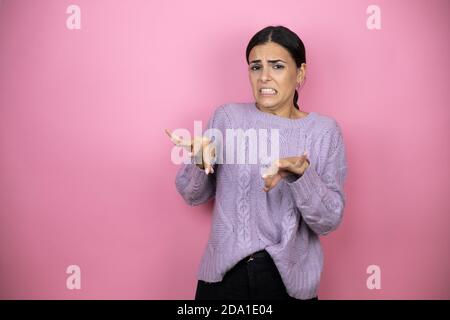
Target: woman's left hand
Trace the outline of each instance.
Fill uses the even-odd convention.
[[[270,191],[273,188],[284,178],[289,175],[295,174],[300,176],[303,174],[310,164],[308,159],[308,155],[306,153],[302,155],[294,157],[289,157],[276,160],[273,164],[268,173],[262,175],[265,185],[263,189],[266,192]]]

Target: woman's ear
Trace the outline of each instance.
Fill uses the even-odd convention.
[[[302,63],[300,67],[296,69],[298,70],[297,75],[297,83],[300,84],[303,82],[306,75],[306,67],[307,67],[306,63]]]

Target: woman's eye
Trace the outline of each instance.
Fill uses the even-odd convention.
[[[262,67],[258,65],[253,65],[255,66],[251,66],[250,69],[253,70],[258,70]],[[285,67],[282,65],[274,65],[273,68],[276,69],[282,69]]]

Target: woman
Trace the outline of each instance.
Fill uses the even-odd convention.
[[[249,42],[246,52],[250,80],[255,102],[225,104],[216,109],[208,124],[209,129],[220,130],[223,134],[228,129],[244,132],[251,130],[277,130],[277,139],[270,136],[266,145],[279,145],[278,156],[268,169],[262,156],[257,163],[235,163],[227,158],[241,146],[247,155],[250,148],[250,139],[244,139],[242,144],[234,144],[234,136],[216,140],[207,135],[185,141],[167,131],[173,141],[191,151],[191,163],[182,164],[176,176],[176,188],[189,205],[199,205],[215,197],[211,232],[199,267],[196,299],[285,299],[296,300],[317,299],[317,292],[323,265],[323,256],[319,238],[337,228],[342,218],[345,201],[343,186],[346,175],[346,159],[342,133],[339,125],[333,118],[313,112],[305,112],[299,108],[297,88],[305,82],[306,70],[305,48],[301,40],[294,32],[283,26],[269,26],[256,33]]]

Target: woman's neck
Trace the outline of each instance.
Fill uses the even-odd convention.
[[[296,119],[305,117],[309,113],[302,112],[292,105],[291,106],[279,108],[275,110],[270,109],[266,108],[262,108],[256,104],[257,108],[263,112],[271,113],[271,114],[286,118],[292,119]]]

